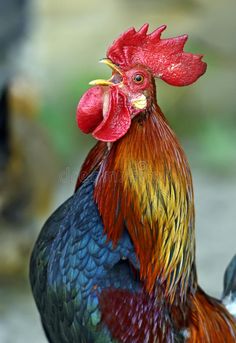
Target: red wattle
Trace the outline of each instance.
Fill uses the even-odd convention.
[[[77,112],[77,122],[80,129],[85,133],[91,133],[97,140],[108,142],[113,142],[119,139],[127,132],[131,124],[131,117],[126,102],[126,96],[121,92],[117,86],[112,86],[108,88],[103,86],[96,86],[89,89],[82,97],[78,105]]]
[[[104,87],[96,86],[89,89],[82,97],[78,105],[77,109],[77,113],[76,117],[78,126],[84,133],[89,133],[93,132],[98,125],[102,122],[103,118],[103,103]]]
[[[131,116],[127,106],[125,94],[121,93],[117,86],[110,87],[108,93],[104,97],[104,101],[108,101],[107,102],[104,107],[104,112],[103,114],[104,118],[97,128],[92,133],[95,138],[101,141],[112,142],[116,141],[126,134],[126,133],[130,127],[131,123]]]

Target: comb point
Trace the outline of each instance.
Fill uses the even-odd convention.
[[[139,29],[138,33],[142,35],[146,35],[149,27],[149,25],[150,24],[146,23]]]
[[[185,86],[193,83],[202,75],[203,75],[206,69],[206,63],[201,60],[203,55],[194,54],[184,51],[184,46],[188,39],[188,35],[186,34],[171,38],[161,39],[161,34],[167,27],[166,25],[162,25],[151,33],[147,34],[149,26],[146,22],[137,32],[133,27],[121,35],[108,50],[107,55],[114,63],[120,65],[120,68],[126,70],[137,64],[141,64],[151,70],[154,77],[159,77],[171,85],[178,86]]]

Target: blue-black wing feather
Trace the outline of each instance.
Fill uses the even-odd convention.
[[[112,342],[109,332],[101,323],[101,315],[99,309],[99,294],[105,288],[124,288],[133,291],[139,288],[139,282],[133,277],[131,269],[122,261],[128,261],[138,269],[138,263],[129,234],[125,231],[117,246],[113,247],[103,230],[103,224],[94,200],[93,192],[96,173],[89,176],[74,195],[58,208],[45,224],[34,247],[30,267],[30,279],[33,292],[47,335],[52,343]]]

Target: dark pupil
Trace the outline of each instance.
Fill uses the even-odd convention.
[[[135,78],[136,83],[137,82],[141,82],[143,78],[142,77],[141,75],[136,75]]]

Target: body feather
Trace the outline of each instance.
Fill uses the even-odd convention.
[[[108,237],[116,244],[125,227],[126,227],[135,245],[136,252],[140,260],[140,270],[141,278],[145,280],[148,292],[153,289],[156,280],[165,285],[165,295],[173,303],[177,288],[179,288],[181,297],[185,298],[189,287],[195,287],[196,280],[192,279],[193,285],[188,284],[193,264],[195,251],[194,242],[194,212],[193,193],[191,176],[187,160],[172,131],[167,124],[159,109],[154,107],[152,112],[146,114],[147,118],[142,121],[138,120],[134,121],[128,134],[120,141],[114,144],[107,157],[102,164],[97,179],[95,189],[95,197]]]
[[[140,30],[130,29],[114,42],[102,62],[111,67],[114,72],[109,80],[95,80],[91,82],[93,86],[82,97],[77,109],[77,122],[82,131],[89,133],[101,141],[92,149],[84,163],[77,182],[75,194],[56,211],[45,225],[35,246],[31,261],[31,285],[47,336],[52,343],[107,342],[134,343],[232,343],[236,341],[236,322],[220,302],[206,295],[198,286],[195,262],[195,218],[192,179],[187,159],[178,141],[157,104],[154,76],[160,77],[171,84],[182,86],[193,82],[205,72],[206,64],[201,61],[202,56],[183,52],[187,36],[164,40],[160,38],[164,25],[147,36],[148,25],[144,25]]]

